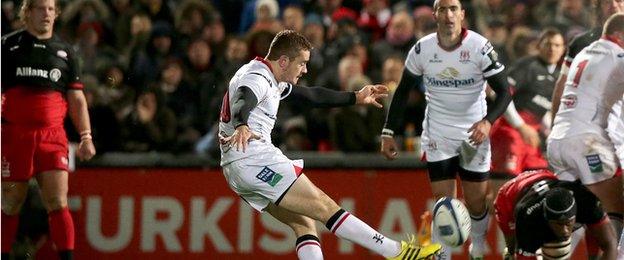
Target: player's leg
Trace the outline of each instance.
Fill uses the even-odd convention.
[[[2,214],[1,218],[2,224],[2,240],[1,244],[2,248],[2,259],[8,259],[8,254],[10,253],[12,245],[15,240],[19,223],[19,213],[24,202],[25,201],[28,189],[28,182],[24,182],[2,181],[2,196],[1,200],[2,210]]]
[[[457,156],[451,158],[439,161],[431,162],[432,161],[427,162],[428,174],[433,196],[436,201],[442,197],[457,197],[456,181],[456,177],[459,166],[459,157]],[[441,257],[439,258],[446,260],[451,259],[452,252],[450,247],[442,243],[443,248]],[[439,244],[441,241],[438,237],[436,232],[432,232],[432,241]]]
[[[333,233],[339,237],[353,242],[387,258],[393,258],[399,255],[405,259],[414,259],[435,254],[439,249],[439,245],[433,245],[422,248],[416,248],[410,247],[405,243],[398,242],[386,237],[353,215],[341,208],[328,196],[311,182],[303,173],[292,185],[280,201],[274,203],[278,206],[295,213],[304,215],[322,222]]]
[[[469,149],[476,149],[472,152],[460,151],[462,158],[460,158],[460,164],[459,175],[461,179],[463,193],[466,205],[471,217],[471,230],[470,232],[471,244],[469,249],[471,258],[478,259],[482,259],[484,254],[486,243],[486,235],[488,230],[489,224],[488,204],[487,197],[489,182],[489,172],[491,164],[491,150],[489,140],[488,139],[480,145],[476,147],[462,145],[460,149],[464,150]],[[463,158],[464,154],[469,154],[474,152],[474,156]]]
[[[616,233],[617,237],[619,237],[623,227],[623,221],[622,217],[624,212],[623,179],[621,173],[620,173],[613,177],[593,184],[585,186],[590,190],[599,198],[610,219],[612,225]]]
[[[42,199],[44,206],[48,212],[49,217],[48,220],[50,228],[50,232],[52,241],[55,245],[59,253],[60,259],[71,259],[74,246],[74,241],[75,237],[72,217],[67,206],[68,178],[68,172],[60,170],[52,170],[40,173],[36,176],[41,192]]]
[[[289,226],[295,233],[297,238],[296,245],[296,252],[300,260],[314,260],[323,259],[323,256],[319,239],[315,224],[315,220],[305,216],[296,214],[270,203],[265,210],[279,221]]]

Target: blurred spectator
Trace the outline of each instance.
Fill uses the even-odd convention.
[[[128,85],[126,82],[124,67],[119,64],[113,63],[102,69],[99,79],[103,84],[100,88],[102,93],[99,98],[101,102],[111,107],[118,121],[120,122],[132,112],[136,95],[135,89]]]
[[[538,55],[537,46],[537,42],[538,38],[535,31],[533,31],[529,28],[520,26],[521,27],[515,27],[511,33],[507,41],[506,47],[506,51],[508,58],[509,62],[514,62],[521,57],[531,55]]]
[[[220,15],[214,15],[207,23],[203,28],[201,38],[209,43],[214,53],[224,53],[227,44],[226,39],[226,35],[224,26],[221,19]]]
[[[107,152],[120,150],[122,141],[120,124],[115,115],[115,113],[109,104],[105,93],[102,86],[99,86],[96,78],[92,76],[83,76],[83,81],[85,88],[85,96],[87,100],[88,108],[92,129],[93,142],[98,148],[98,152],[104,153]],[[80,140],[79,134],[71,127],[66,127],[68,130],[68,136],[72,136],[75,141]]]
[[[142,13],[134,13],[131,17],[129,27],[130,29],[128,37],[129,38],[129,42],[121,46],[117,46],[120,53],[119,59],[122,64],[129,66],[131,58],[137,53],[141,52],[146,47],[151,35],[152,28],[152,24],[150,18],[146,14]]]
[[[107,5],[102,0],[76,0],[71,2],[61,11],[60,19],[63,25],[63,29],[62,33],[73,39],[76,37],[78,27],[85,23],[90,23],[99,22],[102,28],[100,34],[102,34],[106,28],[111,28],[109,22],[110,11]]]
[[[129,45],[132,37],[131,30],[131,22],[135,11],[134,10],[131,5],[130,0],[112,0],[111,3],[113,16],[117,18],[112,22],[112,30],[114,41],[112,45],[120,50],[125,48],[125,46]],[[149,29],[146,31],[149,32]]]
[[[372,64],[371,65],[373,69],[372,78],[379,82],[380,78],[380,70],[384,61],[391,56],[400,56],[405,57],[416,41],[414,33],[414,21],[408,12],[400,12],[393,15],[391,19],[384,39],[378,41],[373,45],[371,53],[372,55],[371,60]]]
[[[174,24],[173,14],[167,3],[162,0],[139,0],[139,7],[138,9],[146,13],[154,23],[159,22],[164,22],[168,24]]]
[[[137,97],[133,111],[123,122],[122,135],[124,139],[123,150],[129,152],[167,151],[171,148],[176,137],[176,119],[174,113],[164,103],[163,93],[157,87],[148,87],[140,93]]]
[[[306,121],[304,117],[300,116],[294,116],[287,119],[282,128],[283,136],[282,144],[280,148],[285,151],[306,151],[311,149],[311,142],[308,137]]]
[[[223,73],[220,68],[213,66],[213,53],[208,43],[201,39],[197,38],[191,42],[187,49],[185,60],[185,65],[186,77],[191,85],[195,87],[199,96],[199,116],[198,121],[200,122],[197,128],[203,135],[217,120],[222,99],[224,93],[226,88],[226,79],[223,78]]]
[[[509,32],[503,21],[495,20],[491,20],[483,32],[483,36],[490,40],[495,50],[499,57],[499,60],[504,64],[508,64],[510,60],[509,59],[505,46],[509,36]]]
[[[486,30],[490,22],[495,20],[506,24],[510,21],[509,17],[512,12],[512,7],[510,1],[504,0],[472,0],[472,5],[475,19],[473,19],[475,22],[477,30],[482,32]]]
[[[428,6],[422,6],[415,9],[414,8],[413,15],[414,20],[415,36],[417,40],[423,37],[436,31],[436,23],[433,14],[433,9]]]
[[[219,58],[216,62],[216,66],[222,71],[223,77],[226,80],[230,79],[234,74],[236,70],[249,61],[249,52],[247,44],[243,38],[234,36],[228,39],[225,51],[225,55]]]
[[[382,38],[385,33],[385,29],[389,23],[392,13],[388,6],[387,0],[363,0],[364,6],[357,21],[358,26],[362,29],[364,33],[368,34],[370,40],[375,41]]]
[[[153,82],[157,79],[159,68],[162,68],[164,61],[170,56],[174,54],[175,43],[173,41],[173,32],[170,24],[160,21],[154,24],[148,44],[144,50],[138,50],[138,51],[131,60],[130,66],[131,70],[129,75],[130,79],[130,83],[136,87],[140,87],[149,82]]]
[[[177,131],[175,145],[169,149],[175,152],[190,152],[194,144],[200,137],[200,133],[197,129],[199,117],[199,98],[196,89],[183,79],[184,73],[182,64],[180,60],[173,58],[169,58],[165,63],[160,76],[158,86],[163,93],[165,106],[171,109],[177,120]]]
[[[9,33],[21,27],[21,20],[17,18],[16,14],[17,12],[15,7],[15,3],[12,1],[2,1],[1,5],[2,11],[1,15],[2,19],[1,25],[2,27],[1,31],[2,35]]]
[[[400,58],[405,56],[389,56],[384,60],[381,72],[382,79],[381,82],[389,88],[389,97],[384,100],[384,107],[388,107],[390,105],[389,101],[391,100],[395,90],[399,83],[401,78],[404,67],[404,62],[402,58]]]
[[[199,36],[202,32],[206,23],[211,17],[215,15],[213,8],[208,2],[199,0],[184,0],[177,8],[175,14],[175,27],[182,42],[179,43],[183,46],[186,46],[190,40]]]
[[[274,33],[279,32],[283,27],[279,20],[277,18],[280,12],[278,4],[276,0],[257,0],[255,8],[255,20],[251,28],[251,31],[268,31]]]
[[[255,31],[251,32],[246,36],[246,40],[249,47],[250,55],[252,57],[260,56],[261,57],[267,53],[271,42],[275,34],[275,33],[265,30]]]
[[[384,110],[374,107],[344,107],[332,109],[328,118],[331,140],[334,148],[345,152],[374,152],[378,150],[380,141],[379,134],[383,126],[385,115]],[[346,83],[346,91],[357,91],[362,87],[372,83],[369,78],[361,74],[349,78],[348,83]]]
[[[303,30],[303,34],[311,43],[313,47],[311,51],[310,60],[308,63],[308,73],[304,75],[304,77],[300,79],[301,85],[311,85],[305,83],[310,82],[314,82],[317,77],[323,70],[325,63],[325,59],[323,54],[325,46],[325,29],[323,26],[320,16],[314,13],[307,15],[305,19],[305,24]]]
[[[83,74],[97,75],[97,69],[102,67],[106,64],[113,62],[116,58],[115,50],[110,47],[103,42],[102,41],[103,29],[101,23],[97,22],[85,22],[78,26],[76,44],[73,46],[79,58]]]
[[[578,27],[577,30],[585,30],[593,27],[593,20],[589,9],[584,8],[584,0],[560,0],[559,3],[556,14],[553,20],[549,21],[548,25],[556,26],[561,30],[569,31],[573,27]]]
[[[282,22],[285,30],[286,29],[294,30],[298,32],[303,32],[305,17],[304,10],[299,6],[292,5],[286,7],[283,12],[282,17]]]

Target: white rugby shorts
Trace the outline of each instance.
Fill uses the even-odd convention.
[[[278,204],[277,203],[300,175],[303,168],[303,160],[291,160],[280,154],[276,154],[268,158],[264,157],[254,158],[248,158],[237,160],[221,167],[229,187],[255,209],[261,212],[271,203]]]
[[[593,184],[613,177],[620,166],[619,162],[616,155],[613,143],[609,140],[596,134],[583,134],[572,138],[556,139],[548,139],[547,148],[547,154],[549,163],[560,180],[574,181],[578,179],[585,185]]]
[[[450,139],[424,131],[421,137],[421,148],[425,154],[426,162],[433,162],[445,160],[456,156],[460,156],[460,167],[466,170],[474,172],[489,172],[491,165],[491,150],[490,139],[488,138],[482,143],[476,147],[468,143],[468,140],[460,140]]]

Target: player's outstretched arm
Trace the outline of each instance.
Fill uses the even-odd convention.
[[[388,88],[383,85],[367,85],[358,91],[353,92],[347,91],[337,91],[322,87],[311,87],[293,86],[291,96],[297,96],[312,106],[317,107],[334,107],[347,106],[356,104],[365,105],[371,105],[382,108],[382,106],[377,100],[388,96]]]
[[[605,218],[604,220],[597,224],[592,225],[588,225],[588,233],[595,238],[598,245],[603,252],[603,253],[600,259],[616,259],[617,253],[617,243],[616,245],[617,238],[615,233],[610,222],[609,218]]]
[[[79,159],[84,160],[89,160],[96,154],[96,150],[92,141],[90,121],[87,102],[83,91],[81,90],[72,89],[67,92],[67,98],[69,113],[72,120],[77,131],[81,135],[81,140],[76,153]]]
[[[393,137],[394,137],[395,130],[399,130],[403,122],[405,111],[410,90],[415,86],[421,86],[423,78],[422,75],[415,75],[408,70],[404,70],[401,79],[393,96],[382,134],[381,147],[381,153],[389,160],[395,159],[398,154],[398,147]]]

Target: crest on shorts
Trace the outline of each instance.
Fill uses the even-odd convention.
[[[4,177],[9,177],[10,175],[10,164],[6,158],[7,157],[2,156],[1,169],[1,176]]]
[[[598,154],[594,154],[592,155],[587,155],[586,157],[590,171],[590,172],[595,173],[603,172],[603,169],[602,162],[599,155]]]
[[[283,176],[267,167],[264,167],[261,171],[256,177],[257,178],[268,184],[273,187],[283,178]]]

